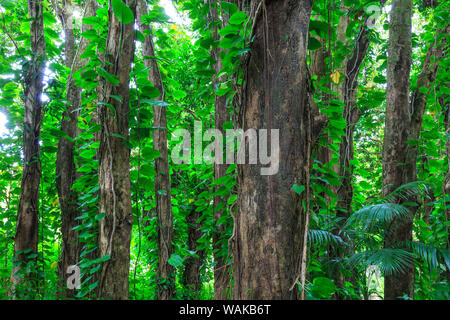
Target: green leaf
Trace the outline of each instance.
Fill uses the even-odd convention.
[[[88,17],[82,18],[82,22],[87,25],[93,25],[99,23],[101,23],[101,19],[99,17],[95,16],[92,16]]]
[[[227,201],[227,204],[230,205],[234,204],[237,200],[238,196],[235,194],[234,194],[230,196]]]
[[[313,280],[313,284],[312,293],[315,297],[320,298],[329,298],[336,290],[336,285],[329,279],[325,277],[318,277]]]
[[[141,90],[142,95],[151,99],[153,99],[159,97],[161,94],[161,92],[156,88],[152,86],[144,86]]]
[[[229,22],[230,24],[239,25],[243,23],[246,19],[247,18],[245,12],[238,11],[240,12],[236,12],[230,17]]]
[[[101,214],[97,214],[95,217],[96,220],[98,221],[102,220],[105,216],[107,214],[103,213],[99,213]]]
[[[225,12],[229,15],[231,15],[238,11],[238,6],[237,8],[236,4],[225,1],[221,1],[220,4],[220,5],[224,12]]]
[[[172,254],[168,261],[169,264],[175,267],[178,267],[182,265],[183,261],[183,260],[179,255],[173,254]]]
[[[45,25],[51,25],[57,22],[57,20],[54,16],[54,15],[48,12],[44,12],[43,15],[43,21]],[[13,2],[5,1],[1,1],[0,3],[3,7],[6,3],[6,5]],[[14,7],[14,4],[13,5]]]
[[[305,186],[302,185],[302,186],[295,184],[293,186],[293,190],[298,194],[300,195],[305,189]]]
[[[97,39],[99,37],[96,30],[92,29],[86,31],[82,33],[81,32],[81,36],[87,39]]]
[[[93,290],[94,289],[98,286],[98,281],[97,281],[93,283],[88,286],[89,291]]]
[[[124,24],[128,24],[134,21],[134,16],[132,10],[124,3],[120,0],[112,0],[112,6],[114,14],[119,21],[120,22]]]
[[[97,68],[97,71],[99,75],[109,82],[113,84],[119,84],[120,82],[119,78],[115,75],[108,73],[104,68],[100,67],[101,68]]]
[[[309,39],[308,45],[308,49],[312,51],[319,49],[322,45],[320,41],[315,38],[310,36]]]
[[[147,161],[151,161],[159,157],[160,156],[160,152],[159,151],[154,149],[150,147],[144,147],[142,150],[142,157]]]
[[[174,90],[173,95],[174,98],[178,100],[180,100],[187,96],[186,92],[185,92],[181,90]]]
[[[99,259],[100,262],[104,262],[109,260],[111,257],[108,253],[107,255],[106,255]]]
[[[8,10],[13,9],[14,9],[15,6],[17,6],[17,1],[15,0],[1,0],[0,3],[0,5],[4,8]],[[53,17],[54,16],[47,12],[46,12],[43,14],[44,18],[44,23],[46,23],[46,17],[47,19],[49,18],[48,15],[49,15]],[[56,22],[56,18],[54,22],[52,22],[52,23]]]
[[[226,36],[230,34],[239,34],[240,28],[240,27],[236,25],[230,25],[232,24],[228,25],[223,28],[218,32],[222,37]]]

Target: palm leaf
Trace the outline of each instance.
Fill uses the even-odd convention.
[[[450,249],[448,248],[438,248],[437,250],[441,255],[448,269],[449,271],[450,269]]]
[[[391,221],[395,218],[405,218],[411,216],[411,212],[405,207],[401,205],[393,203],[381,203],[367,206],[357,211],[350,216],[347,220],[345,226],[346,228],[353,224],[359,224],[363,225],[363,229],[370,229],[376,225],[380,223],[386,223]]]
[[[394,202],[399,199],[407,200],[417,196],[421,196],[429,198],[430,187],[429,187],[427,182],[421,181],[416,181],[408,183],[402,185],[396,189],[391,193],[385,197],[384,202]]]
[[[410,241],[404,241],[406,242],[401,242],[396,245],[396,247],[406,248],[406,249],[410,250],[416,254],[420,258],[421,258],[427,262],[431,269],[437,270],[438,266],[438,249],[432,245],[420,242]]]
[[[324,245],[331,244],[337,245],[348,246],[343,240],[340,236],[336,235],[329,231],[324,230],[320,230],[310,229],[308,232],[308,242],[312,244]]]
[[[382,272],[386,275],[390,275],[398,273],[404,273],[407,268],[414,262],[414,256],[412,253],[402,249],[384,248],[376,250],[370,250],[362,252],[357,253],[352,256],[348,259],[348,263],[355,268],[359,266],[360,267],[366,268],[370,266],[378,266],[381,272]]]

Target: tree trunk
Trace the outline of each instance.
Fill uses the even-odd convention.
[[[45,61],[45,45],[43,21],[43,2],[39,0],[28,0],[28,8],[30,20],[30,37],[32,58],[25,67],[24,92],[24,104],[23,153],[24,160],[18,213],[17,218],[14,250],[15,254],[15,263],[12,270],[11,281],[17,287],[12,289],[16,296],[19,283],[33,290],[37,285],[36,273],[22,276],[21,272],[26,263],[38,263],[36,258],[38,241],[39,189],[41,174],[40,149],[39,141],[41,126],[41,111],[42,105],[41,98],[43,90],[43,77]]]
[[[409,106],[410,71],[412,58],[411,35],[412,0],[393,0],[392,5],[389,32],[386,101],[386,119],[384,135],[383,152],[383,192],[386,196],[405,183],[405,164],[407,160],[408,132],[410,123]],[[397,273],[385,276],[385,299],[390,300],[405,295],[413,298],[414,268],[413,262],[407,268],[404,273]],[[385,234],[385,247],[391,247],[399,242],[412,240],[412,219],[395,219],[388,224]]]
[[[160,156],[155,161],[155,186],[156,208],[158,223],[158,234],[159,256],[158,268],[159,278],[166,281],[164,284],[158,287],[158,298],[161,300],[169,300],[173,298],[175,291],[174,268],[167,262],[174,251],[173,242],[173,217],[171,199],[171,190],[168,158],[167,135],[167,123],[165,106],[154,106],[153,109],[154,122],[153,126],[158,129],[153,130],[153,139],[154,149],[160,152]],[[145,36],[145,42],[143,45],[143,53],[144,57],[155,56],[151,27],[142,22],[142,16],[148,13],[145,0],[138,0],[138,7],[137,7],[139,27]],[[162,93],[161,100],[164,100],[164,90],[162,80],[157,61],[153,59],[144,59],[144,63],[146,67],[150,67],[148,79]]]
[[[225,223],[215,227],[216,229],[213,236],[214,272],[214,300],[223,300],[227,299],[227,292],[230,286],[230,267],[227,260],[228,255],[223,256],[223,246],[227,245],[227,241],[223,239],[223,234],[227,226]],[[214,94],[215,112],[215,128],[219,130],[224,136],[225,131],[223,127],[224,123],[230,120],[229,110],[227,107],[227,99],[226,95],[220,97]],[[219,57],[221,51],[220,48],[212,49],[212,55],[216,62],[215,66],[216,75],[213,79],[213,90],[215,90],[217,85],[224,80],[216,77],[223,67]],[[227,214],[225,205],[224,209],[216,210],[217,206],[222,202],[226,203],[228,197],[215,196],[213,202],[214,216],[216,223],[222,216]],[[212,23],[219,20],[217,8],[218,2],[210,0],[207,0],[210,7],[210,13],[209,22]],[[215,180],[225,176],[228,165],[214,163],[214,176]],[[214,25],[213,36],[218,43],[221,38],[218,34],[218,26]],[[228,18],[224,16],[224,21]],[[218,185],[215,189],[216,191],[219,187]],[[217,5],[211,5],[215,3]]]
[[[238,213],[235,220],[234,267],[234,288],[233,295],[235,299],[296,299],[300,295],[296,284],[300,274],[306,219],[306,214],[302,207],[302,202],[306,197],[307,191],[298,195],[292,189],[294,184],[307,186],[308,156],[310,150],[311,124],[308,100],[307,49],[308,29],[312,3],[308,1],[263,1],[261,12],[255,19],[255,36],[246,73],[247,80],[244,95],[243,129],[279,129],[280,140],[279,147],[279,172],[273,175],[261,175],[262,165],[239,165],[239,188]],[[253,8],[257,7],[258,1],[254,1]]]
[[[338,187],[336,192],[338,200],[336,216],[343,218],[341,224],[342,226],[352,213],[351,207],[353,196],[353,188],[352,184],[354,172],[352,162],[354,159],[354,133],[356,125],[360,117],[360,112],[356,104],[356,100],[358,84],[358,77],[360,73],[361,65],[365,58],[369,44],[369,40],[368,36],[369,30],[365,24],[360,29],[353,51],[346,62],[345,75],[342,88],[340,92],[344,106],[344,117],[347,124],[345,129],[345,133],[339,145],[339,169],[338,174],[342,185]],[[351,280],[345,278],[339,273],[336,279],[337,286],[342,286],[346,280]],[[382,0],[379,5],[384,6],[386,1]],[[339,295],[338,298],[343,298]]]
[[[445,210],[445,219],[447,222],[447,230],[448,234],[447,241],[447,249],[450,249],[450,105],[449,96],[445,94],[444,98],[444,102],[442,106],[445,113],[444,121],[445,121],[446,146],[447,166],[447,172],[444,179],[443,184],[444,194],[445,200],[444,204],[446,209]],[[448,267],[446,273],[447,277],[447,281],[450,282],[450,270]]]
[[[106,299],[128,299],[129,291],[130,244],[133,221],[131,199],[130,176],[130,150],[128,146],[129,128],[129,76],[134,58],[134,23],[122,24],[118,20],[113,12],[110,2],[109,11],[109,30],[106,45],[106,51],[105,58],[108,62],[104,67],[109,74],[117,76],[120,83],[115,85],[102,78],[100,101],[106,103],[111,106],[101,105],[99,114],[101,127],[101,132],[99,152],[99,182],[100,186],[99,205],[99,212],[107,215],[100,221],[99,240],[100,256],[110,255],[110,259],[103,264],[98,290],[98,297]],[[135,1],[129,0],[125,2],[135,15],[136,9]]]
[[[422,127],[422,121],[426,108],[426,103],[427,95],[423,89],[425,88],[429,90],[431,85],[435,80],[439,65],[438,61],[442,58],[444,45],[435,43],[430,45],[427,54],[417,81],[417,87],[412,95],[412,99],[410,105],[410,112],[408,109],[408,118],[406,122],[407,141],[413,142],[418,141]],[[405,159],[402,171],[402,179],[400,185],[417,181],[417,162],[418,152],[416,143],[408,143],[405,148]],[[406,292],[406,284],[408,280],[410,291],[409,296],[413,297],[414,270],[414,266],[411,266],[407,273],[398,275],[404,284],[404,288],[397,286],[401,283],[396,283],[395,276],[389,277],[391,279],[387,282],[392,291],[386,291],[388,299],[394,299],[401,295],[400,288]],[[406,221],[400,228],[408,234],[408,238],[401,239],[402,235],[397,234],[389,235],[394,237],[394,241],[408,241],[412,240],[412,218],[410,221]],[[450,30],[450,25],[446,29],[438,30],[438,35],[447,34]],[[417,206],[409,206],[408,208],[414,216],[418,208]],[[408,199],[411,202],[418,202],[418,198],[413,196]],[[395,232],[395,228],[387,232]]]
[[[444,50],[443,37],[450,32],[450,24],[444,29],[438,30],[436,39],[439,39],[437,43],[432,43],[428,50],[420,73],[418,77],[416,90],[412,93],[411,106],[410,123],[408,133],[408,141],[418,141],[422,127],[423,116],[425,112],[427,104],[427,93],[423,91],[425,87],[429,91],[431,85],[435,80],[439,66],[439,62],[443,57]],[[410,143],[407,147],[405,179],[405,183],[410,182],[417,181],[417,162],[418,152],[416,143]]]
[[[195,257],[191,256],[186,259],[185,263],[184,278],[184,282],[185,286],[192,290],[195,297],[198,297],[200,292],[201,288],[200,272],[203,261],[204,255],[204,250],[197,251],[198,244],[198,240],[203,235],[200,229],[201,225],[196,222],[201,217],[201,213],[196,211],[196,207],[194,205],[186,218],[186,222],[188,226],[188,250],[195,252],[199,257]]]
[[[75,143],[62,136],[59,140],[56,164],[56,171],[57,177],[56,181],[61,211],[61,223],[62,243],[61,260],[58,269],[59,276],[62,281],[62,287],[65,288],[68,276],[67,271],[69,266],[78,264],[81,248],[78,238],[78,232],[72,229],[79,224],[79,220],[75,220],[80,214],[77,204],[78,197],[77,193],[71,190],[77,176],[74,158],[74,144]],[[86,65],[88,59],[79,58],[86,48],[89,41],[85,38],[81,38],[76,51],[75,42],[73,20],[73,14],[74,4],[67,0],[63,9],[57,11],[64,29],[65,37],[65,60],[66,67],[71,69],[71,73],[68,78],[67,83],[67,109],[63,114],[61,129],[66,135],[72,139],[76,138],[78,134],[78,121],[79,111],[76,111],[79,107],[81,103],[81,94],[82,88],[75,85],[72,75]],[[85,5],[84,13],[84,17],[94,16],[96,11],[96,1],[92,0],[88,0]],[[65,297],[73,297],[76,291],[72,290],[66,290],[62,289],[62,293]],[[92,28],[83,24],[83,32]]]

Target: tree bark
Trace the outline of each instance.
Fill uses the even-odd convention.
[[[432,43],[429,47],[417,81],[417,86],[412,95],[411,104],[410,123],[408,133],[408,141],[418,141],[422,127],[423,118],[426,108],[427,93],[424,92],[424,88],[429,90],[431,85],[435,80],[439,65],[439,60],[443,58],[445,40],[442,40],[442,42]],[[405,179],[405,183],[410,182],[417,181],[417,160],[418,154],[417,143],[410,143],[407,147],[406,164]],[[441,40],[443,35],[444,36],[450,32],[450,24],[444,29],[438,30],[436,38]]]
[[[412,0],[393,0],[392,4],[389,33],[387,75],[386,106],[386,117],[383,148],[383,192],[385,196],[391,193],[406,182],[404,178],[406,168],[408,132],[410,123],[409,106],[410,71],[412,58],[411,29]],[[396,299],[400,296],[407,295],[412,298],[414,293],[413,287],[414,281],[414,266],[412,262],[403,273],[397,273],[385,276],[385,300]],[[412,219],[395,219],[388,224],[385,234],[385,247],[391,247],[399,242],[412,240]]]
[[[214,300],[223,300],[227,299],[228,292],[230,285],[230,266],[227,261],[228,255],[223,256],[223,246],[229,243],[221,236],[227,227],[226,223],[219,226],[215,226],[216,230],[213,234],[213,251],[215,264],[214,267]],[[230,121],[230,115],[227,106],[227,99],[226,95],[220,97],[214,94],[215,114],[215,128],[219,130],[224,136],[225,131],[223,127],[224,123]],[[220,48],[216,48],[211,51],[213,57],[216,62],[214,67],[216,72],[212,82],[214,92],[217,86],[224,80],[216,77],[223,67],[219,56],[221,51]],[[224,209],[216,210],[217,206],[222,202],[226,203],[228,197],[214,196],[213,203],[215,221],[217,222],[222,216],[227,214],[225,205]],[[209,24],[219,21],[218,12],[218,2],[211,0],[206,0],[210,7]],[[220,164],[214,163],[214,178],[217,180],[226,175],[227,164]],[[218,26],[216,25],[212,29],[214,38],[218,43],[221,38],[218,33]],[[224,16],[224,21],[228,18]],[[219,186],[214,189],[217,190]]]
[[[158,269],[159,279],[167,281],[158,287],[158,298],[161,300],[169,300],[173,298],[175,291],[174,268],[167,262],[175,250],[172,243],[174,235],[173,226],[173,217],[171,199],[170,175],[169,171],[167,139],[167,123],[165,106],[153,106],[154,125],[153,138],[154,149],[160,152],[160,156],[155,161],[155,186],[156,208],[158,223],[158,234],[159,256]],[[143,53],[144,57],[152,57],[155,55],[152,36],[152,31],[150,26],[143,23],[142,16],[148,13],[145,0],[138,0],[137,10],[139,27],[145,36],[145,42],[143,45]],[[144,58],[144,63],[146,67],[150,67],[148,79],[161,93],[161,100],[164,100],[164,89],[157,61],[153,59]]]
[[[435,80],[439,65],[438,61],[443,57],[444,44],[438,43],[430,44],[427,54],[417,81],[417,89],[413,92],[408,113],[408,118],[404,120],[406,124],[407,141],[413,142],[418,141],[422,127],[422,122],[426,107],[427,94],[422,90],[425,88],[429,90],[431,85]],[[405,274],[401,274],[388,277],[387,285],[389,289],[386,293],[385,299],[394,299],[402,294],[401,289],[413,298],[414,270],[413,264]],[[405,158],[404,165],[400,167],[401,180],[399,185],[417,181],[417,162],[418,152],[416,143],[408,143],[405,147]],[[388,236],[392,244],[396,241],[412,241],[412,226],[413,218],[406,221],[393,222],[395,228],[388,231]],[[450,25],[444,29],[438,31],[438,37],[443,34],[447,34],[450,30]],[[409,206],[408,208],[411,212],[413,217],[417,211],[418,206]],[[408,200],[412,202],[418,202],[417,196],[411,196]],[[403,235],[396,230],[402,230],[405,234]],[[407,287],[410,291],[406,291]]]
[[[446,145],[447,167],[447,171],[443,183],[444,194],[445,200],[444,204],[446,209],[445,210],[445,221],[447,221],[447,230],[448,234],[447,241],[447,249],[450,249],[450,105],[449,96],[445,94],[444,99],[443,108],[445,117],[444,118],[445,123]],[[447,267],[446,277],[448,282],[450,282],[450,271]]]
[[[188,250],[195,252],[199,256],[197,257],[191,256],[185,259],[184,282],[185,286],[192,290],[195,297],[198,297],[201,290],[201,284],[200,275],[201,267],[203,262],[204,254],[204,250],[197,250],[198,245],[198,241],[202,235],[201,229],[201,225],[196,222],[201,217],[201,213],[196,211],[196,207],[193,205],[191,210],[186,218],[186,222],[188,226]]]
[[[45,45],[43,21],[43,2],[39,0],[28,0],[28,9],[30,20],[30,37],[32,58],[26,65],[24,84],[24,103],[23,154],[24,160],[21,184],[21,192],[17,218],[14,251],[15,251],[15,262],[12,270],[11,281],[14,286],[13,291],[14,296],[17,297],[16,293],[19,283],[25,287],[36,288],[37,284],[36,274],[24,275],[20,274],[26,263],[37,263],[36,254],[37,254],[38,236],[39,194],[39,189],[41,174],[40,147],[39,141],[42,121],[41,115],[42,103],[41,98],[43,90],[43,77],[45,61]]]
[[[87,64],[88,60],[80,57],[88,45],[89,40],[85,38],[81,38],[77,48],[75,46],[75,41],[73,19],[73,14],[74,4],[69,1],[65,1],[64,7],[57,11],[63,26],[65,35],[65,61],[66,67],[71,69],[71,73],[67,80],[67,91],[66,95],[67,103],[67,108],[63,115],[61,125],[61,129],[72,141],[63,136],[59,139],[56,166],[56,180],[61,211],[61,222],[62,244],[61,258],[58,269],[59,276],[62,281],[62,288],[65,288],[68,276],[67,271],[69,266],[78,264],[81,248],[78,238],[78,232],[72,229],[79,224],[79,220],[76,220],[80,213],[77,203],[78,199],[78,194],[71,189],[78,175],[76,169],[74,158],[74,142],[71,142],[78,136],[78,117],[81,112],[77,111],[81,103],[81,96],[82,88],[75,85],[73,74],[79,70]],[[96,11],[97,3],[93,0],[87,0],[85,6],[84,13],[84,17],[94,16]],[[63,289],[62,294],[66,297],[74,297],[75,291],[73,290]],[[90,26],[83,24],[83,32],[90,29]]]
[[[296,284],[299,279],[303,249],[303,242],[306,224],[306,213],[302,207],[302,202],[310,192],[304,192],[299,195],[292,190],[293,184],[307,185],[308,155],[310,150],[311,116],[308,101],[308,80],[306,58],[309,21],[312,5],[311,1],[284,1],[263,1],[261,14],[255,18],[254,40],[246,72],[247,83],[244,93],[243,129],[279,129],[280,138],[279,151],[279,169],[278,174],[263,176],[260,171],[262,165],[238,165],[239,185],[238,212],[235,221],[234,266],[234,285],[233,298],[238,299],[296,299],[300,295]],[[255,9],[259,1],[254,1]]]
[[[99,108],[101,131],[99,153],[99,182],[100,186],[99,199],[99,213],[104,213],[105,217],[100,221],[99,234],[99,240],[100,256],[110,255],[110,259],[103,265],[98,288],[98,297],[106,299],[128,299],[129,293],[130,244],[133,221],[131,199],[130,174],[130,150],[128,146],[129,130],[129,76],[134,58],[134,23],[122,24],[114,14],[110,2],[109,9],[109,30],[106,45],[105,64],[104,68],[109,74],[117,76],[120,83],[115,85],[102,78],[100,101],[109,104],[112,108],[102,104]],[[135,15],[136,9],[135,1],[129,0],[125,2]]]

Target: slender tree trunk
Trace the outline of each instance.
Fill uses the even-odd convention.
[[[81,248],[78,238],[78,232],[72,229],[80,223],[76,218],[81,214],[77,205],[78,196],[77,193],[71,190],[77,176],[74,158],[74,142],[64,137],[61,137],[58,144],[58,148],[56,164],[57,184],[58,193],[61,211],[61,220],[62,243],[61,260],[59,264],[59,276],[62,281],[62,288],[64,288],[68,277],[67,271],[69,266],[78,264]],[[64,7],[58,10],[58,14],[61,20],[64,29],[65,37],[65,49],[66,67],[71,69],[71,73],[68,78],[67,83],[67,109],[63,114],[61,129],[70,139],[75,139],[78,134],[78,121],[79,111],[76,111],[79,107],[81,103],[81,94],[82,88],[75,85],[72,75],[86,65],[89,59],[81,59],[81,55],[86,48],[89,41],[82,37],[76,50],[75,43],[73,19],[74,4],[66,0]],[[84,13],[84,17],[94,16],[97,5],[95,0],[87,0],[85,6]],[[75,292],[72,290],[62,290],[64,297],[73,297]],[[83,25],[83,31],[90,30],[91,26]]]
[[[213,235],[213,251],[215,264],[214,269],[214,300],[223,300],[227,299],[227,294],[230,284],[230,267],[227,260],[228,255],[223,256],[223,246],[228,244],[222,236],[226,228],[226,224],[216,225],[216,229]],[[230,120],[230,115],[227,106],[227,100],[226,95],[220,97],[214,94],[215,102],[215,128],[221,131],[225,138],[223,124]],[[223,215],[227,214],[225,205],[223,209],[215,210],[220,203],[226,203],[228,197],[215,196],[213,201],[214,211],[214,216],[216,223]],[[210,7],[210,24],[219,21],[217,4],[219,2],[208,0]],[[220,164],[214,163],[214,176],[216,180],[226,175],[227,164]],[[213,58],[216,60],[215,66],[216,76],[222,68],[222,64],[219,57],[221,50],[217,48],[212,51]],[[218,34],[218,27],[216,24],[213,31],[213,36],[216,41],[220,41],[221,38]],[[219,83],[224,80],[214,76],[213,81],[213,86],[214,90]]]
[[[307,179],[311,137],[311,116],[308,101],[308,79],[306,62],[308,31],[312,2],[308,1],[285,1],[266,1],[262,3],[262,11],[255,19],[255,36],[246,72],[247,83],[244,92],[243,129],[279,129],[279,172],[273,175],[262,175],[260,170],[263,165],[239,165],[239,188],[238,213],[235,220],[234,267],[234,288],[233,295],[235,299],[296,299],[300,295],[296,284],[300,274],[306,222],[306,214],[302,207],[302,203],[309,191],[297,195],[292,189],[294,184],[307,186]],[[259,1],[254,1],[252,8],[256,8]]]
[[[188,226],[188,250],[195,252],[198,257],[188,257],[185,262],[184,278],[184,282],[185,286],[189,287],[193,292],[195,297],[199,295],[201,288],[200,272],[203,261],[204,255],[204,250],[197,250],[198,245],[198,241],[202,235],[202,233],[200,229],[201,225],[196,221],[201,217],[201,213],[196,211],[196,207],[194,205],[186,218],[186,222]]]
[[[443,98],[443,102],[442,105],[445,116],[444,119],[445,123],[446,145],[447,166],[447,171],[443,182],[443,186],[444,192],[446,209],[445,210],[445,218],[447,222],[447,230],[448,234],[447,241],[447,249],[450,249],[450,104],[449,95],[445,95]],[[450,282],[450,270],[447,268],[447,281]]]
[[[435,80],[439,66],[439,62],[443,57],[444,50],[445,46],[443,37],[450,32],[450,24],[445,29],[439,30],[435,39],[439,39],[437,43],[432,43],[428,50],[420,73],[418,77],[416,90],[412,94],[411,102],[410,123],[408,133],[408,141],[418,141],[422,128],[423,116],[425,112],[427,104],[427,94],[424,89],[430,90],[431,85]],[[407,146],[405,178],[405,183],[417,181],[417,162],[418,152],[416,143],[411,143]]]
[[[43,77],[45,61],[45,44],[43,24],[43,2],[39,0],[34,1],[28,0],[28,9],[30,20],[30,37],[32,58],[26,66],[24,84],[24,103],[23,154],[24,160],[19,205],[17,218],[14,251],[15,251],[15,263],[12,271],[11,282],[16,286],[20,283],[29,288],[36,288],[37,283],[36,274],[23,277],[20,273],[27,262],[36,264],[38,260],[34,256],[37,252],[38,239],[39,189],[41,174],[40,149],[39,140],[42,120],[41,116],[43,84]]]
[[[360,112],[356,104],[356,99],[358,84],[358,77],[360,73],[361,65],[365,58],[369,44],[369,40],[368,36],[369,30],[365,24],[360,29],[359,33],[356,39],[354,48],[346,62],[345,74],[342,88],[340,92],[344,106],[344,115],[347,125],[345,129],[345,133],[339,145],[339,169],[338,174],[340,178],[341,186],[338,187],[336,192],[338,200],[336,216],[343,218],[341,224],[342,226],[352,213],[351,207],[353,196],[353,188],[352,184],[353,178],[353,167],[352,162],[354,159],[354,133],[356,125],[360,117]],[[345,281],[351,279],[346,279],[339,273],[336,279],[336,284],[341,287]],[[382,0],[379,5],[384,6],[386,1]]]
[[[412,58],[411,29],[412,0],[393,0],[392,4],[389,33],[387,75],[386,106],[386,118],[383,149],[383,194],[387,195],[405,183],[404,176],[406,170],[408,131],[410,123],[409,106],[410,71]],[[396,299],[400,296],[407,295],[413,298],[414,265],[412,262],[404,272],[385,276],[385,300]],[[394,219],[387,227],[385,234],[385,247],[391,247],[399,242],[412,240],[412,219]]]
[[[154,130],[153,137],[154,149],[160,152],[160,156],[155,161],[155,186],[156,208],[158,220],[158,236],[159,254],[158,271],[160,279],[168,282],[158,288],[158,298],[161,300],[167,300],[172,299],[175,293],[174,270],[168,261],[174,250],[172,241],[174,236],[173,225],[173,217],[171,199],[171,190],[168,157],[166,106],[153,106],[154,127],[159,129]],[[138,0],[138,7],[137,7],[139,27],[145,36],[145,42],[143,46],[143,53],[144,57],[155,56],[151,27],[142,22],[142,16],[147,14],[147,6],[145,0]],[[144,59],[145,66],[150,67],[148,80],[162,93],[161,100],[164,100],[164,90],[162,80],[157,61],[153,59]]]
[[[129,76],[134,58],[134,23],[123,24],[119,22],[114,13],[110,2],[109,9],[109,30],[106,45],[105,64],[104,68],[109,74],[117,76],[120,83],[114,85],[103,78],[102,83],[100,100],[112,106],[101,105],[99,114],[101,127],[101,132],[99,152],[99,182],[100,186],[99,207],[99,212],[107,215],[100,221],[99,236],[100,256],[110,255],[110,259],[103,264],[98,290],[98,297],[106,299],[128,299],[129,293],[130,244],[133,221],[131,199],[130,174],[130,150],[128,146],[129,128],[128,120],[129,110]],[[125,2],[135,15],[136,9],[136,2],[129,0]]]

